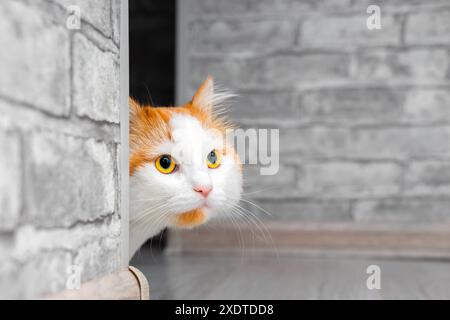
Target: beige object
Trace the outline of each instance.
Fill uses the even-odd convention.
[[[130,266],[126,269],[123,269],[111,274],[105,276],[101,278],[92,280],[82,284],[79,290],[67,290],[44,297],[45,299],[56,300],[149,300],[149,284],[144,274],[135,267]]]

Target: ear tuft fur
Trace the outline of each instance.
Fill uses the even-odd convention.
[[[210,76],[208,76],[206,80],[204,82],[199,88],[193,97],[192,101],[192,105],[204,111],[210,112],[212,110],[212,106],[214,91],[214,79]]]
[[[200,87],[195,94],[192,100],[192,106],[198,108],[203,111],[209,114],[219,114],[224,113],[227,106],[227,100],[236,96],[236,95],[216,85],[213,77],[209,75],[205,81]]]

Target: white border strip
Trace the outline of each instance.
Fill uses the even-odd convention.
[[[129,109],[128,105],[129,91],[129,25],[128,0],[121,0],[120,35],[120,139],[121,143],[120,154],[120,195],[121,227],[121,263],[122,267],[128,267],[129,263]]]

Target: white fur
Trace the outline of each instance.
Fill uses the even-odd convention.
[[[198,208],[203,208],[207,219],[231,211],[231,207],[239,200],[242,189],[242,178],[238,163],[230,156],[223,156],[221,165],[214,169],[207,168],[206,157],[214,149],[222,149],[224,140],[220,132],[212,130],[206,130],[196,118],[186,115],[174,115],[170,122],[172,130],[172,141],[166,141],[157,147],[160,154],[170,154],[176,161],[178,165],[178,170],[170,174],[160,173],[155,167],[155,163],[148,163],[144,166],[137,169],[130,179],[130,258],[145,241],[166,227],[173,226],[176,215]],[[206,199],[192,188],[199,185],[212,186],[212,190]]]

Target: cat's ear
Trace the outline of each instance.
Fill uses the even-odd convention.
[[[199,88],[193,97],[191,102],[193,106],[202,110],[210,114],[212,111],[214,99],[214,80],[212,76],[208,76],[204,82]]]

